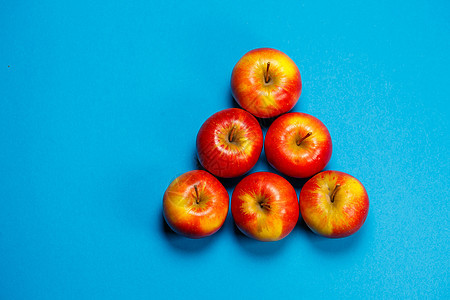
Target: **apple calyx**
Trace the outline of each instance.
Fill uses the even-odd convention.
[[[332,203],[334,203],[334,198],[337,192],[341,185],[339,184],[337,184],[330,197],[331,204]]]
[[[266,84],[269,83],[270,79],[269,73],[270,63],[269,61],[267,64],[266,74],[265,72],[265,82]]]
[[[236,128],[234,125],[229,133],[228,137],[228,141],[231,143],[233,143],[235,139],[235,134]]]
[[[271,208],[272,207],[268,204],[264,202],[263,202],[259,203],[259,204],[262,209],[267,209],[267,210]]]
[[[263,198],[264,199],[260,199],[258,202],[259,206],[260,204],[261,209],[264,209],[269,210],[271,208],[270,204],[266,203],[265,199]]]
[[[198,186],[196,185],[194,185],[195,194],[194,198],[195,197],[196,204],[199,204],[200,203],[200,199],[198,190]]]
[[[312,132],[308,132],[305,136],[300,139],[299,138],[296,142],[297,146],[301,146],[299,145],[307,138],[312,135]]]

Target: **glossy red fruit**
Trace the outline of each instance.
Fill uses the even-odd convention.
[[[326,127],[320,120],[313,116],[303,113],[296,112],[285,114],[276,119],[271,125],[268,130],[265,139],[265,152],[268,162],[276,169],[282,173],[289,176],[299,178],[309,177],[321,171],[326,166],[330,159],[332,154],[332,144],[331,137]]]
[[[259,48],[248,52],[238,61],[233,70],[231,78],[231,90],[235,99],[240,106],[257,117],[264,118],[274,117],[287,112],[293,108],[297,102],[301,94],[302,84],[299,70],[294,62],[284,53],[278,50],[269,48]]]
[[[164,194],[163,201],[163,211],[164,217],[168,225],[176,232],[190,238],[201,238],[211,235],[220,229],[226,218],[229,206],[229,196],[226,190],[219,180],[209,173],[202,170],[195,170],[183,174],[174,180],[168,187]]]
[[[306,182],[301,191],[299,199],[301,214],[305,222],[312,231],[325,237],[334,238],[339,238],[346,237],[353,234],[359,230],[364,223],[368,214],[369,206],[369,200],[368,195],[362,183],[352,176],[343,172],[335,171],[325,171],[316,175]]]
[[[243,179],[236,187],[233,192],[231,204],[231,209],[234,220],[237,226],[243,233],[252,238],[262,241],[276,241],[284,238],[292,231],[296,224],[299,216],[299,209],[297,197],[295,190],[289,182],[281,176],[267,172],[258,172],[249,175]]]
[[[220,111],[209,117],[201,127],[197,136],[197,152],[199,161],[204,168],[216,176],[227,178],[239,176],[245,174],[255,165],[259,158],[263,147],[263,134],[260,126],[257,120],[249,113],[241,109],[235,108],[231,108]]]

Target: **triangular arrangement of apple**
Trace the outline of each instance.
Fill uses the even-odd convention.
[[[285,178],[270,172],[257,172],[244,177],[234,189],[231,201],[231,212],[237,227],[247,236],[262,241],[277,241],[287,236],[294,228],[300,215],[311,230],[324,237],[335,238],[346,237],[358,231],[367,217],[369,205],[368,195],[360,181],[348,174],[337,171],[322,171],[330,160],[332,152],[332,141],[328,129],[320,120],[309,114],[297,112],[289,113],[300,97],[302,86],[300,73],[294,61],[281,51],[269,48],[260,48],[247,52],[235,65],[231,78],[231,90],[236,102],[244,109],[232,108],[219,111],[207,119],[199,130],[196,143],[199,162],[207,170],[194,170],[177,177],[165,191],[163,199],[163,212],[166,222],[175,232],[191,238],[201,238],[214,234],[224,224],[229,208],[229,195],[217,177],[226,178],[241,176],[250,171],[259,159],[263,146],[269,164],[284,175],[297,178],[313,177],[303,186],[298,201],[295,189]],[[269,128],[264,139],[260,125],[256,118],[276,118]]]

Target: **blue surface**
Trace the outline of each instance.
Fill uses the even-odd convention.
[[[2,1],[0,9],[0,299],[207,299],[274,298],[278,299],[317,298],[449,298],[449,189],[450,1],[352,1],[310,1],[181,1],[43,1]],[[235,228],[230,214],[218,234],[202,240],[189,240],[171,233],[164,224],[161,211],[163,191],[176,176],[196,168],[195,137],[204,120],[215,112],[236,105],[231,98],[229,82],[233,66],[246,51],[263,46],[277,48],[288,54],[298,64],[303,80],[303,92],[294,110],[309,113],[324,121],[332,136],[335,148],[328,168],[350,173],[364,184],[371,198],[367,222],[357,234],[344,240],[328,240],[312,234],[301,221],[288,238],[276,243],[260,243],[244,237]],[[263,155],[253,171],[270,170]],[[237,180],[224,181],[230,195]],[[303,180],[291,180],[299,193]]]

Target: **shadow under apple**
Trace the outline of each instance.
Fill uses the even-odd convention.
[[[354,234],[348,237],[335,239],[324,237],[314,233],[307,225],[304,221],[301,216],[300,216],[296,227],[304,233],[311,244],[318,250],[324,253],[334,254],[348,252],[353,252],[360,243],[361,238],[364,233],[364,227]]]
[[[264,150],[262,156],[262,158],[265,162],[267,166],[267,172],[271,172],[283,177],[284,178],[293,186],[297,193],[301,190],[304,185],[311,177],[303,178],[296,178],[288,176],[280,172],[270,165],[269,161],[268,163]]]
[[[238,108],[242,109],[241,107],[234,98],[231,93],[230,91],[229,98],[229,103],[230,107],[234,108]]]
[[[251,173],[249,172],[245,174],[237,177],[230,178],[226,178],[216,177],[223,185],[227,190],[229,193],[230,198],[231,200],[232,193],[237,184],[245,177]]]
[[[193,169],[196,170],[202,170],[207,171],[201,164],[198,158],[197,151],[196,147],[195,146],[193,153],[194,153],[193,156],[193,161],[192,159],[193,164],[191,165],[193,165]]]
[[[194,239],[188,238],[177,233],[173,231],[167,223],[162,212],[161,213],[161,228],[160,228],[163,233],[163,235],[172,247],[177,250],[186,253],[199,253],[204,251],[208,249],[212,245],[212,241],[214,237],[217,233],[211,236],[206,237],[198,239]]]

